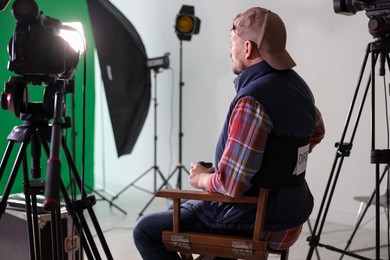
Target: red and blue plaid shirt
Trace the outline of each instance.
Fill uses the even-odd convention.
[[[272,128],[272,122],[265,110],[260,104],[251,97],[244,97],[238,101],[233,111],[229,124],[228,137],[222,158],[219,162],[217,171],[212,176],[208,184],[208,190],[212,192],[216,192],[233,197],[242,196],[251,186],[251,179],[260,169],[261,163],[267,140],[264,136],[268,136]]]
[[[234,108],[229,124],[229,133],[228,138],[223,155],[218,165],[218,169],[209,181],[207,189],[211,192],[216,192],[233,197],[242,196],[251,186],[250,180],[260,169],[263,156],[265,150],[267,137],[272,128],[272,122],[268,114],[262,105],[257,102],[254,98],[248,96],[240,99]],[[310,150],[323,139],[325,130],[321,115],[317,109],[315,130],[310,140]]]
[[[218,170],[213,174],[208,183],[208,190],[212,192],[216,192],[233,197],[242,196],[251,186],[251,179],[260,169],[266,145],[267,136],[271,131],[273,126],[272,121],[264,107],[253,98],[248,96],[240,99],[234,108],[229,124],[228,137],[224,152],[218,166]],[[290,247],[298,238],[302,227],[301,225],[290,229],[274,232],[267,232],[263,235],[269,237],[269,247],[276,250],[280,250]],[[321,141],[325,132],[324,125],[319,111],[317,109],[317,121],[315,131],[310,141],[310,150]]]

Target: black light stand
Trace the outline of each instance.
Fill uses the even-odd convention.
[[[310,248],[307,256],[307,260],[312,258],[313,252],[318,246],[359,259],[371,259],[364,256],[329,245],[320,243],[320,239],[330,205],[336,186],[344,158],[349,156],[352,148],[352,145],[370,86],[371,86],[371,119],[372,123],[371,128],[371,163],[375,165],[375,255],[375,259],[380,260],[380,184],[381,180],[380,173],[380,164],[388,165],[390,162],[390,149],[380,150],[375,148],[375,68],[378,58],[380,63],[379,75],[385,77],[385,63],[390,67],[390,60],[389,56],[390,46],[390,40],[387,38],[378,38],[377,40],[368,44],[358,80],[358,82],[348,114],[340,142],[336,143],[337,150],[335,158],[327,184],[312,234],[308,239]],[[371,70],[370,74],[355,121],[349,142],[345,141],[347,130],[349,126],[353,110],[354,109],[369,54],[371,54]]]
[[[182,172],[183,170],[189,174],[189,171],[185,167],[182,162],[182,140],[183,136],[182,127],[182,89],[184,85],[182,78],[182,55],[183,57],[182,48],[182,41],[184,40],[189,41],[193,34],[199,34],[201,20],[195,16],[194,7],[192,6],[183,5],[180,10],[178,15],[176,17],[175,27],[175,31],[180,41],[180,71],[179,94],[179,149],[178,154],[179,160],[178,164],[173,172],[164,181],[160,187],[156,189],[156,186],[154,187],[155,191],[161,190],[165,186],[169,186],[169,180],[178,172],[178,176],[176,184],[176,188],[181,189],[182,185]],[[155,194],[145,206],[139,214],[141,216],[147,207],[151,204],[155,197]],[[133,183],[129,185],[129,186],[133,186]],[[160,58],[155,60],[161,60]],[[133,182],[135,182],[139,179],[137,179]],[[151,63],[153,64],[153,60]]]
[[[177,181],[176,186],[177,189],[181,189],[182,185],[182,172],[183,170],[189,174],[189,172],[185,167],[182,162],[182,139],[183,135],[182,128],[182,87],[184,86],[184,82],[182,80],[182,40],[180,40],[180,68],[179,101],[179,155],[178,153],[179,158],[179,162],[175,169],[164,181],[156,191],[160,190],[165,186],[169,187],[169,180],[177,173],[178,173],[178,177]],[[147,207],[152,203],[156,196],[154,195],[148,202],[138,215],[142,216]]]
[[[178,157],[179,161],[174,171],[167,177],[166,184],[177,173],[178,173],[176,185],[177,190],[182,188],[182,176],[183,170],[188,174],[190,173],[185,167],[182,161],[182,139],[184,135],[182,129],[182,88],[184,87],[183,76],[183,49],[182,44],[183,40],[190,41],[193,35],[199,33],[200,29],[201,20],[195,16],[194,6],[183,5],[180,10],[176,18],[175,31],[180,42],[180,61],[179,84],[179,138]],[[159,188],[161,189],[165,183]]]
[[[189,175],[189,171],[187,170],[182,162],[182,139],[184,135],[182,129],[182,88],[184,87],[184,83],[182,77],[182,70],[183,72],[182,66],[183,60],[182,41],[180,38],[180,58],[179,87],[179,139],[178,154],[178,158],[179,160],[177,165],[174,171],[170,174],[166,180],[166,182],[159,188],[161,189],[164,185],[168,183],[171,178],[176,174],[177,171],[178,175],[177,177],[176,188],[181,190],[182,186],[182,175],[183,169]]]
[[[175,31],[180,41],[180,54],[179,91],[179,146],[178,153],[179,161],[175,169],[162,184],[157,190],[161,190],[164,186],[169,186],[169,181],[177,172],[178,174],[176,185],[177,190],[182,188],[182,174],[183,170],[188,174],[190,173],[185,167],[182,161],[182,139],[184,135],[182,129],[182,89],[184,85],[182,78],[182,65],[183,61],[182,42],[183,40],[190,41],[193,34],[198,34],[200,29],[200,19],[194,15],[194,7],[192,6],[183,5],[180,10],[176,18],[175,27]],[[144,211],[150,204],[154,200],[155,196],[153,196],[144,208],[139,215],[140,217]]]
[[[125,187],[114,196],[111,201],[116,199],[124,192],[131,187],[134,187],[145,192],[149,193],[153,195],[160,189],[164,186],[169,186],[157,163],[157,143],[158,139],[157,130],[157,109],[158,105],[157,96],[157,75],[160,71],[159,70],[159,66],[153,68],[154,74],[154,96],[153,100],[154,106],[154,136],[153,141],[154,139],[154,162],[152,166],[138,177],[132,182]],[[153,190],[152,192],[135,184],[145,176],[153,170]],[[157,178],[159,175],[162,180],[164,184],[157,190]],[[144,211],[145,211],[152,201],[154,197],[144,206],[144,207],[139,214],[141,217]],[[169,61],[164,67],[169,67]]]
[[[76,231],[80,237],[81,245],[89,259],[102,259],[87,223],[83,211],[87,209],[90,217],[107,259],[113,259],[92,207],[96,203],[95,196],[87,196],[81,185],[81,180],[70,152],[66,144],[62,129],[69,126],[69,122],[63,122],[64,109],[63,96],[66,94],[67,82],[60,80],[54,83],[54,111],[52,127],[48,125],[48,121],[45,113],[41,112],[44,104],[33,105],[39,110],[34,109],[32,113],[26,113],[20,117],[24,122],[24,126],[16,126],[12,131],[8,137],[9,141],[0,166],[0,180],[1,180],[15,143],[20,143],[20,147],[14,163],[3,195],[0,204],[0,218],[6,211],[7,201],[21,164],[23,161],[23,166],[24,192],[26,196],[25,202],[30,248],[30,255],[32,260],[41,260],[40,249],[36,195],[45,193],[44,209],[51,212],[52,220],[52,259],[63,259],[63,247],[60,211],[60,192],[61,192],[67,211],[71,215]],[[32,142],[32,150],[37,150],[36,146],[42,145],[48,158],[47,173],[47,181],[35,180],[40,176],[33,176],[31,181],[28,176],[26,152],[29,142]],[[70,199],[60,175],[61,166],[60,155],[59,157],[61,147],[62,147],[74,179],[81,193],[81,200],[73,201]],[[40,151],[31,156],[33,156],[36,161],[32,162],[32,167],[40,167],[33,164],[39,162]],[[17,79],[20,77],[11,77],[11,79]],[[46,90],[52,85],[50,83]],[[50,149],[48,143],[51,142]]]

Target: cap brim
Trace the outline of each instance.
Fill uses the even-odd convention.
[[[263,57],[272,68],[279,70],[284,70],[293,68],[296,64],[292,58],[286,50],[280,51],[269,51],[261,49],[260,52]]]

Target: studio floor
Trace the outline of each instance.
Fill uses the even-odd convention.
[[[111,253],[115,260],[134,260],[141,259],[133,243],[132,236],[132,230],[141,212],[147,214],[155,211],[164,210],[169,205],[166,200],[159,198],[155,198],[147,192],[132,187],[120,195],[117,199],[111,201],[112,196],[112,192],[101,190],[96,190],[95,196],[99,200],[93,208],[98,220],[98,224],[104,232],[104,238],[107,242]],[[326,223],[321,235],[320,243],[340,248],[344,248],[352,233],[353,227],[353,223],[349,226],[330,223]],[[374,248],[375,244],[375,231],[360,226],[353,239],[350,248],[355,253],[370,259],[375,259],[375,250],[369,248]],[[305,224],[303,232],[295,245],[290,250],[290,260],[299,260],[306,259],[309,248],[306,238],[310,235],[309,229],[309,225]],[[326,260],[341,259],[342,254],[322,247],[316,247],[316,250],[312,257],[313,260],[319,259]],[[381,259],[389,259],[388,248],[385,246],[381,248]],[[387,245],[387,234],[381,232],[381,245]],[[357,259],[359,258],[348,256],[343,256],[342,259]],[[270,255],[269,259],[279,259],[276,256]],[[93,229],[93,224],[89,221],[89,227]],[[99,238],[95,236],[96,243],[99,244]],[[310,223],[314,224],[315,219],[311,219]],[[152,201],[148,207],[147,204],[152,198]],[[107,200],[102,199],[102,197],[107,198]]]

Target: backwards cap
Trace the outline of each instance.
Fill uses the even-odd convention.
[[[260,53],[270,66],[278,70],[290,69],[296,65],[294,61],[285,48],[286,44],[286,29],[284,24],[278,15],[269,10],[258,7],[253,7],[237,15],[233,21],[233,30],[242,40],[249,40],[257,44]]]

